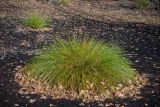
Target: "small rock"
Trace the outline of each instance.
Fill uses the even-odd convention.
[[[121,93],[121,91],[117,91],[115,94],[115,96],[122,97],[124,97],[124,94]]]
[[[140,62],[138,61],[140,60],[135,60],[136,63]]]
[[[109,107],[111,105],[106,103],[105,106],[105,107]]]
[[[31,98],[29,97],[31,96],[26,96],[27,99]]]
[[[18,70],[22,67],[20,66],[16,66],[15,70],[17,71]]]
[[[29,102],[31,103],[33,103],[37,100],[35,99],[30,99]]]
[[[90,84],[91,89],[94,85],[92,84]]]
[[[98,96],[94,96],[95,101],[96,100],[99,100],[99,97]]]
[[[49,104],[49,107],[54,107],[54,105],[53,104]]]
[[[82,106],[86,105],[82,102],[78,105]]]
[[[137,90],[136,94],[140,94],[142,92],[138,91]]]
[[[25,93],[21,90],[20,89],[19,94],[23,95]]]
[[[148,106],[147,102],[146,104],[145,102],[145,106]]]
[[[84,96],[88,95],[88,90],[81,90],[79,94],[82,96]]]
[[[132,86],[131,84],[130,89],[134,89],[135,88],[133,84]]]
[[[124,86],[122,84],[118,84],[118,87],[121,88]]]
[[[119,93],[121,94],[117,95],[120,97],[124,97],[124,94]]]
[[[28,57],[29,56],[33,55],[33,53],[28,53]]]
[[[18,104],[14,104],[15,107],[18,107],[20,105]]]
[[[47,99],[47,97],[46,96],[42,96],[41,99]]]
[[[62,84],[61,86],[60,84],[59,89],[62,90],[63,88]]]
[[[24,42],[23,42],[19,45],[24,46],[27,44]]]
[[[103,93],[103,96],[106,98],[111,98],[113,96],[107,89],[105,93]]]
[[[111,107],[112,106],[115,105],[113,103],[109,103]]]
[[[97,105],[99,106],[97,107],[103,107],[105,106],[101,103]]]
[[[115,87],[115,88],[117,91],[120,90],[120,87]]]

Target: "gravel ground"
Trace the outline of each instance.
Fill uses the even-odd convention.
[[[0,17],[0,79],[0,107],[12,107],[16,106],[25,107],[43,107],[48,106],[65,107],[94,106],[92,107],[103,106],[130,107],[142,107],[146,106],[151,107],[160,107],[160,45],[160,25],[152,23],[148,24],[141,23],[137,22],[113,21],[99,21],[95,19],[86,18],[80,15],[73,15],[65,19],[61,20],[53,17],[50,28],[42,31],[36,31],[24,28],[19,26],[21,22],[21,18],[6,14]],[[70,100],[63,98],[64,99],[43,98],[39,95],[34,93],[23,95],[20,94],[19,91],[22,87],[18,83],[14,81],[15,73],[15,68],[20,65],[24,66],[26,61],[30,59],[43,45],[47,45],[53,42],[53,38],[58,35],[64,36],[64,35],[76,32],[92,36],[105,41],[115,41],[125,48],[125,52],[126,56],[132,60],[133,66],[140,74],[145,73],[149,75],[149,81],[146,86],[142,88],[139,94],[142,97],[138,99],[127,98],[121,99],[107,99],[104,101],[97,101],[86,103],[82,103],[82,101],[76,100]]]

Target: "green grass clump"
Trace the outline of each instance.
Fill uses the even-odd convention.
[[[32,14],[30,15],[24,19],[24,25],[31,28],[35,29],[45,27],[48,25],[48,19],[47,18],[42,16],[43,15],[37,14]]]
[[[40,55],[36,56],[27,64],[26,69],[27,73],[43,82],[47,83],[51,86],[56,85],[62,85],[67,89],[71,90],[73,89],[79,92],[79,91],[83,89],[87,89],[88,84],[93,84],[94,89],[98,90],[102,91],[106,86],[109,90],[112,86],[114,86],[120,83],[123,84],[127,84],[128,80],[132,80],[134,77],[135,73],[130,66],[130,61],[123,56],[123,54],[122,50],[118,47],[110,44],[106,44],[100,41],[96,41],[95,39],[73,39],[67,40],[59,39],[51,46],[43,51]]]
[[[144,9],[148,7],[149,5],[149,0],[137,0],[135,1],[138,8]]]
[[[57,4],[61,4],[68,5],[70,2],[70,0],[56,0],[53,2]]]

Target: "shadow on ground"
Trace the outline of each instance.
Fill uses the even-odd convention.
[[[45,99],[41,99],[39,95],[35,94],[30,94],[22,95],[17,92],[21,87],[14,80],[15,70],[14,72],[15,67],[19,65],[24,66],[26,61],[32,57],[25,52],[27,51],[34,50],[40,48],[36,40],[38,38],[37,33],[31,33],[29,37],[27,32],[27,34],[21,32],[15,33],[14,26],[21,21],[16,21],[15,25],[13,24],[3,23],[3,21],[9,20],[6,18],[1,19],[0,24],[2,29],[0,31],[0,36],[2,43],[2,47],[7,45],[10,47],[16,47],[6,52],[2,52],[1,56],[0,65],[0,107],[10,107],[14,106],[29,107],[45,107],[49,106],[64,107],[93,106],[93,107],[102,106],[109,104],[112,106],[143,107],[146,106],[152,107],[156,107],[160,106],[160,46],[160,26],[156,25],[148,25],[141,23],[112,22],[102,22],[94,20],[87,19],[80,16],[76,16],[72,18],[67,20],[57,20],[53,19],[52,25],[53,31],[47,32],[40,32],[47,36],[47,35],[51,35],[55,33],[59,33],[63,35],[73,32],[77,32],[95,37],[98,39],[101,39],[107,42],[111,41],[115,41],[125,48],[125,55],[133,61],[133,67],[137,69],[141,73],[145,73],[149,74],[149,81],[148,85],[142,88],[140,95],[142,98],[138,99],[134,99],[130,98],[126,99],[115,99],[111,100],[106,98],[106,101],[98,101],[87,103],[81,104],[81,101],[70,100],[66,99],[53,99],[49,98]],[[23,48],[16,43],[22,40],[26,40],[29,44],[29,48]],[[29,102],[30,99],[37,99],[33,104]],[[45,41],[49,44],[51,41]],[[37,43],[36,48],[34,47]]]

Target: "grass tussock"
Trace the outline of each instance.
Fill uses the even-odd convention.
[[[135,1],[138,8],[145,9],[149,6],[149,2],[151,1],[148,0],[137,0]]]
[[[30,15],[23,19],[25,20],[23,21],[25,26],[35,29],[45,27],[47,26],[49,21],[47,20],[49,19],[39,14],[34,13]]]
[[[53,3],[59,4],[68,5],[70,2],[70,0],[56,0],[52,2],[55,2]]]
[[[111,87],[116,85],[120,83],[123,84],[127,84],[128,80],[132,80],[134,77],[135,73],[130,66],[130,61],[126,58],[123,55],[123,54],[122,50],[118,47],[114,45],[108,44],[106,44],[100,41],[97,41],[93,39],[82,39],[80,40],[76,39],[72,39],[68,40],[58,39],[54,44],[43,51],[40,55],[36,56],[27,64],[26,69],[27,73],[41,81],[46,83],[50,85],[50,86],[59,85],[63,85],[66,89],[79,91],[83,89],[88,89],[88,86],[92,86],[90,88],[102,91],[102,90],[106,88],[111,89]]]

